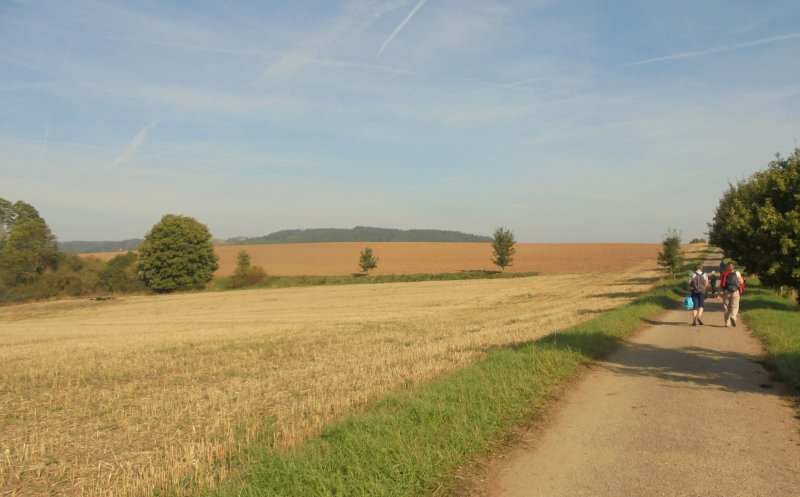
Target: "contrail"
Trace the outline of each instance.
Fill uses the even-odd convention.
[[[417,4],[401,23],[395,29],[384,42],[377,53],[376,58],[381,56],[382,53],[385,49],[406,25],[412,18],[416,13],[428,0],[420,0]]]
[[[697,51],[681,53],[633,62],[626,64],[622,67],[629,67],[670,60],[700,56],[752,47],[775,42],[800,38],[800,33],[791,34],[762,39],[750,42],[734,44],[729,46]]]
[[[130,160],[136,154],[147,138],[149,131],[157,125],[159,121],[154,121],[137,133],[126,148],[111,164],[114,167],[118,166]]]

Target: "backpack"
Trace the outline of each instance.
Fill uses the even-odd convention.
[[[694,292],[700,294],[705,293],[707,284],[706,274],[702,273],[695,273],[692,278],[691,283],[692,288]]]
[[[725,289],[730,292],[739,291],[741,284],[737,271],[733,271],[728,274],[726,282]]]

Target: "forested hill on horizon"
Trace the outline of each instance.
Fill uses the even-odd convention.
[[[491,243],[492,237],[462,233],[457,231],[426,229],[414,229],[406,230],[360,226],[352,228],[326,228],[283,230],[259,237],[235,237],[224,240],[215,240],[214,244],[223,245],[275,244],[342,242],[458,242]],[[143,239],[130,239],[121,241],[77,241],[59,242],[59,249],[65,252],[84,253],[111,252],[121,250],[136,250]]]

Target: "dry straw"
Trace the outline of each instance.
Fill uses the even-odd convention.
[[[1,309],[0,327],[0,495],[148,496],[158,487],[213,487],[227,476],[220,461],[255,442],[287,447],[319,433],[325,423],[409,382],[419,382],[470,363],[492,348],[527,341],[583,320],[600,311],[624,304],[650,287],[656,276],[653,261],[609,273],[567,274],[516,279],[364,285],[121,298],[108,302],[68,301],[22,305]]]

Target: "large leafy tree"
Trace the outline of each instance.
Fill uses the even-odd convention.
[[[493,254],[492,262],[503,270],[507,267],[512,265],[516,242],[514,234],[512,230],[502,227],[495,228],[492,244]]]
[[[139,277],[150,288],[159,293],[167,293],[179,290],[202,289],[212,278],[218,267],[218,258],[214,252],[210,233],[206,226],[193,218],[186,216],[169,214],[162,217],[161,221],[155,225],[146,236],[140,247],[137,265]]]
[[[1,250],[10,233],[15,224],[25,221],[35,220],[44,222],[36,209],[32,206],[23,201],[19,201],[12,203],[6,199],[0,198],[0,248]]]
[[[800,149],[796,149],[792,156],[784,159],[779,156],[769,164],[766,170],[758,172],[748,179],[731,186],[721,199],[709,231],[711,243],[723,249],[726,254],[744,266],[747,271],[757,275],[763,283],[773,287],[790,287],[800,291]]]
[[[0,199],[0,280],[5,288],[34,283],[45,270],[56,268],[59,260],[59,254],[55,238],[47,225],[34,207],[22,201],[12,203],[4,199]]]

